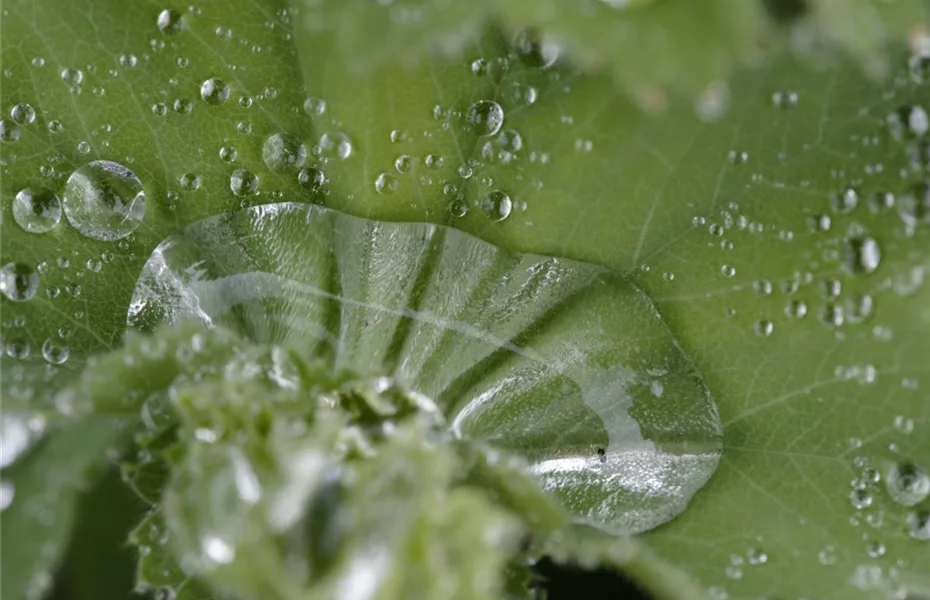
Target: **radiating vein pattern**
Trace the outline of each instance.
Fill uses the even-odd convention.
[[[625,279],[601,267],[567,259],[510,252],[454,229],[428,224],[379,222],[301,203],[277,203],[201,220],[159,244],[143,268],[129,309],[128,326],[142,330],[190,319],[227,327],[259,343],[285,344],[313,349],[339,369],[350,369],[367,376],[392,376],[440,403],[456,436],[481,440],[522,457],[545,489],[556,495],[577,519],[617,534],[648,530],[676,516],[715,471],[721,448],[721,425],[705,385],[644,294]]]

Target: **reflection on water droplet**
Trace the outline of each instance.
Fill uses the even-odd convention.
[[[229,146],[223,146],[219,152],[219,156],[222,161],[229,163],[235,161],[238,155],[236,148]]]
[[[84,74],[81,70],[68,68],[66,68],[61,71],[60,76],[65,83],[73,87],[80,86],[84,79]]]
[[[504,121],[504,111],[498,103],[488,100],[481,100],[472,104],[469,108],[466,114],[466,120],[476,134],[480,136],[486,136],[493,135],[499,131]]]
[[[911,462],[901,462],[893,465],[886,478],[886,489],[894,501],[904,506],[913,506],[921,502],[930,495],[930,475],[922,468]]]
[[[805,317],[808,312],[807,304],[802,300],[795,300],[786,305],[785,311],[788,316],[800,319]]]
[[[204,102],[213,105],[217,105],[227,101],[230,93],[230,88],[222,79],[216,78],[209,78],[202,83],[200,90],[200,94]]]
[[[144,218],[146,207],[146,196],[141,182],[133,172],[119,163],[103,160],[96,160],[85,164],[73,172],[66,182],[63,200],[64,213],[72,226],[82,235],[96,240],[109,241],[125,238],[138,228]]]
[[[306,147],[295,137],[287,134],[277,133],[268,137],[263,144],[262,155],[265,165],[272,171],[280,172],[289,169],[297,170],[301,168],[306,160],[307,154]]]
[[[378,193],[387,195],[392,194],[398,189],[398,182],[397,178],[389,173],[384,172],[378,175],[374,183],[375,189]]]
[[[259,191],[259,179],[257,175],[246,169],[241,168],[235,170],[230,177],[230,189],[236,196],[243,197],[257,195]]]
[[[771,321],[767,320],[761,320],[756,323],[755,329],[757,333],[763,337],[767,337],[772,334],[774,329],[774,325]]]
[[[890,213],[895,204],[895,197],[893,193],[885,190],[881,190],[873,193],[869,198],[868,205],[871,212],[877,215],[882,215]]]
[[[832,546],[826,546],[818,552],[818,561],[821,565],[826,566],[831,566],[835,564],[837,559],[836,554],[835,548]]]
[[[723,265],[721,268],[721,272],[723,276],[727,278],[731,278],[735,276],[737,270],[733,267],[728,265]]]
[[[425,158],[424,163],[427,168],[434,169],[441,169],[444,165],[444,161],[443,157],[438,155],[432,154],[428,154]]]
[[[868,555],[873,558],[878,558],[884,555],[886,551],[886,548],[884,544],[878,541],[874,541],[869,543],[866,550]]]
[[[0,291],[9,299],[13,301],[26,301],[32,299],[35,295],[38,289],[39,281],[39,276],[33,268],[23,263],[11,262],[4,265],[0,270]]]
[[[492,190],[485,195],[481,200],[480,207],[487,217],[493,221],[502,221],[508,217],[512,210],[512,201],[510,197],[507,193],[500,190]]]
[[[404,154],[397,157],[394,162],[395,169],[400,173],[403,174],[410,172],[412,168],[413,164],[413,158],[408,155]]]
[[[24,230],[31,233],[43,233],[50,230],[59,223],[62,212],[61,202],[58,196],[52,192],[33,188],[25,188],[17,193],[13,201],[12,211],[15,222]]]
[[[473,74],[477,76],[486,75],[488,72],[488,65],[487,61],[483,58],[477,58],[470,63],[470,69]]]

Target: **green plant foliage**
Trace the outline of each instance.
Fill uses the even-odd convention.
[[[138,587],[173,589],[177,599],[331,597],[343,585],[376,585],[379,599],[418,589],[424,598],[528,596],[527,564],[545,552],[562,562],[617,566],[661,597],[869,599],[928,596],[930,385],[930,193],[927,188],[930,69],[921,2],[656,2],[490,3],[210,1],[146,3],[131,11],[115,0],[11,0],[2,4],[0,117],[3,452],[2,489],[3,597],[39,599],[48,588],[72,528],[78,496],[118,445],[123,478],[153,508],[128,539],[139,549]],[[641,313],[619,311],[597,323],[640,351],[654,340],[675,348],[672,375],[692,377],[709,393],[722,425],[722,457],[711,479],[673,520],[632,539],[566,526],[565,504],[540,490],[523,461],[491,440],[452,439],[442,418],[402,385],[373,394],[367,373],[339,370],[306,341],[312,317],[272,303],[235,313],[217,329],[176,327],[124,338],[140,274],[161,242],[210,216],[231,222],[251,207],[284,203],[317,204],[368,220],[435,224],[463,231],[513,254],[532,253],[600,265],[643,301]],[[244,257],[267,266],[327,240],[312,235],[277,237],[269,217],[235,240]],[[276,360],[294,370],[295,389],[249,371],[272,373]],[[216,272],[211,245],[203,263],[183,274],[187,283]],[[274,498],[301,498],[290,522]],[[262,311],[290,316],[262,331]],[[519,419],[499,417],[493,431],[519,428]],[[388,421],[397,421],[393,436],[371,434]],[[662,423],[694,422],[679,411]],[[580,325],[565,334],[591,340]],[[229,274],[253,264],[223,264]]]

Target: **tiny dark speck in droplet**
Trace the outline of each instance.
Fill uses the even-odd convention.
[[[603,448],[597,448],[597,453],[600,458],[600,462],[605,463],[606,463],[606,450]]]
[[[761,0],[768,16],[779,23],[789,23],[802,17],[807,13],[809,8],[807,0]]]

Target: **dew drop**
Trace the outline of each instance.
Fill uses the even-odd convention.
[[[181,29],[181,16],[177,11],[166,9],[160,12],[157,18],[157,26],[160,31],[164,33],[172,33]]]
[[[229,163],[235,161],[238,155],[236,148],[229,146],[223,146],[219,152],[219,156],[223,162]]]
[[[87,237],[104,241],[111,241],[125,238],[138,228],[144,218],[146,207],[146,198],[141,181],[130,169],[118,163],[104,160],[96,160],[85,164],[73,172],[66,182],[62,205],[67,219],[78,232]]]
[[[246,169],[241,168],[234,171],[230,178],[230,189],[236,196],[243,197],[257,195],[259,191],[259,179],[257,175]]]
[[[60,76],[63,82],[73,87],[76,87],[81,85],[84,79],[84,75],[83,71],[77,69],[65,68],[60,72]]]
[[[818,562],[823,566],[831,566],[835,564],[837,560],[836,554],[835,547],[831,546],[825,546],[818,554]]]
[[[15,222],[24,230],[31,233],[44,233],[50,230],[59,223],[62,212],[61,202],[58,196],[52,192],[33,188],[24,188],[17,193],[13,200],[12,211]]]
[[[513,43],[514,49],[521,60],[528,65],[542,69],[546,69],[552,66],[556,61],[560,54],[560,47],[552,41],[541,39],[537,32],[530,30],[524,30],[517,33],[514,38]]]
[[[226,102],[230,94],[230,88],[222,79],[216,78],[209,78],[202,83],[200,90],[200,94],[205,103],[216,105]]]
[[[33,123],[36,117],[36,112],[30,104],[26,103],[18,103],[11,109],[10,114],[13,121],[19,124],[29,124]]]
[[[168,108],[164,103],[159,102],[152,105],[151,112],[156,116],[162,117],[167,114]]]
[[[321,154],[324,158],[331,159],[337,158],[343,160],[348,159],[354,150],[352,141],[346,133],[339,131],[322,134],[319,141],[319,146]]]
[[[873,298],[868,294],[864,294],[855,298],[848,299],[845,303],[845,311],[847,319],[851,323],[860,323],[866,320],[873,312]]]
[[[192,108],[192,104],[189,100],[182,98],[177,98],[173,103],[172,107],[175,112],[179,114],[187,114],[191,112]]]
[[[832,223],[832,221],[829,215],[818,215],[810,218],[809,223],[810,229],[815,232],[825,232],[830,230]]]
[[[909,513],[907,517],[907,523],[908,533],[911,538],[921,541],[926,541],[930,540],[930,510],[914,510]]]
[[[48,338],[43,344],[41,349],[43,358],[49,363],[55,365],[59,365],[64,364],[68,360],[70,353],[69,348],[53,338]]]
[[[21,131],[19,125],[6,119],[0,119],[0,142],[7,143],[12,143],[18,141],[21,135]]]
[[[864,489],[855,489],[850,492],[850,501],[855,509],[860,510],[872,506],[873,498],[870,492]]]
[[[886,478],[886,489],[894,501],[903,506],[913,506],[921,502],[930,495],[930,477],[925,470],[911,462],[901,462],[893,465]]]
[[[196,191],[201,187],[202,181],[199,175],[192,173],[185,173],[179,177],[179,183],[182,189],[189,191]]]
[[[61,121],[53,120],[48,123],[48,129],[51,133],[55,134],[56,133],[60,133],[63,129],[63,125],[59,122]]]
[[[895,196],[890,192],[883,190],[874,192],[868,199],[868,206],[871,213],[877,215],[882,215],[890,213],[895,204]]]
[[[508,217],[512,210],[512,200],[508,194],[500,190],[492,190],[485,195],[481,200],[480,207],[487,217],[493,221],[502,221]]]
[[[852,270],[867,273],[872,273],[877,269],[880,263],[882,255],[880,246],[874,238],[870,237],[865,237],[851,240],[847,244],[846,256],[848,265]]]
[[[376,191],[381,194],[388,195],[395,193],[398,187],[398,180],[394,175],[385,172],[378,175],[374,183]]]
[[[878,558],[884,555],[886,551],[886,547],[883,543],[876,541],[872,541],[867,547],[867,553],[870,557],[874,558]]]
[[[33,268],[23,263],[11,262],[4,265],[0,270],[0,291],[9,299],[13,301],[27,301],[34,297],[38,289],[39,281],[39,276]]]
[[[802,300],[795,300],[787,305],[785,311],[788,316],[799,319],[803,318],[807,315],[808,309],[807,304]]]
[[[926,134],[930,128],[930,119],[926,110],[919,105],[903,106],[888,117],[888,124],[893,136],[899,139],[906,137],[920,137]]]
[[[761,320],[756,323],[756,332],[760,335],[764,337],[768,337],[772,334],[774,329],[774,325],[772,321],[766,320]]]
[[[481,100],[472,104],[469,108],[466,114],[466,120],[468,124],[472,126],[474,132],[480,136],[488,136],[496,134],[500,129],[503,123],[504,117],[504,111],[498,103],[488,100]]]
[[[394,162],[394,165],[397,172],[403,174],[408,173],[411,171],[413,164],[413,160],[411,156],[404,154],[397,157]]]
[[[298,174],[298,183],[303,187],[309,190],[313,193],[317,193],[321,191],[326,181],[325,174],[318,169],[311,167],[302,169]]]
[[[849,214],[858,206],[859,198],[858,192],[853,188],[848,188],[834,196],[832,204],[834,212],[843,215]]]
[[[768,562],[768,556],[766,552],[759,548],[752,548],[747,552],[747,557],[749,564],[754,565],[760,565],[764,564]]]
[[[516,154],[523,146],[523,140],[521,134],[517,131],[513,129],[508,129],[502,131],[491,140],[485,143],[481,152],[482,158],[488,162],[499,162],[505,164],[510,162],[515,158]]]
[[[15,486],[12,481],[3,479],[5,480],[0,480],[0,513],[11,506],[15,496]]]
[[[319,116],[325,113],[327,106],[324,99],[316,97],[308,97],[303,104],[303,109],[306,114],[310,116]]]
[[[268,137],[263,144],[262,157],[265,164],[271,171],[280,172],[288,169],[299,170],[306,161],[307,153],[306,147],[295,137],[287,134],[277,133]]]
[[[913,227],[919,224],[923,224],[930,223],[930,184],[924,182],[916,185],[906,194],[902,196],[901,201],[898,206],[898,212],[901,219],[907,227]]]
[[[736,273],[736,269],[729,265],[723,265],[721,268],[721,273],[724,277],[729,278],[734,277]]]
[[[425,158],[424,163],[427,168],[434,169],[441,169],[444,165],[444,161],[443,157],[438,155],[432,154],[428,154]]]
[[[470,65],[470,69],[473,74],[477,76],[482,76],[488,74],[488,65],[487,61],[483,58],[477,58],[472,61]]]

